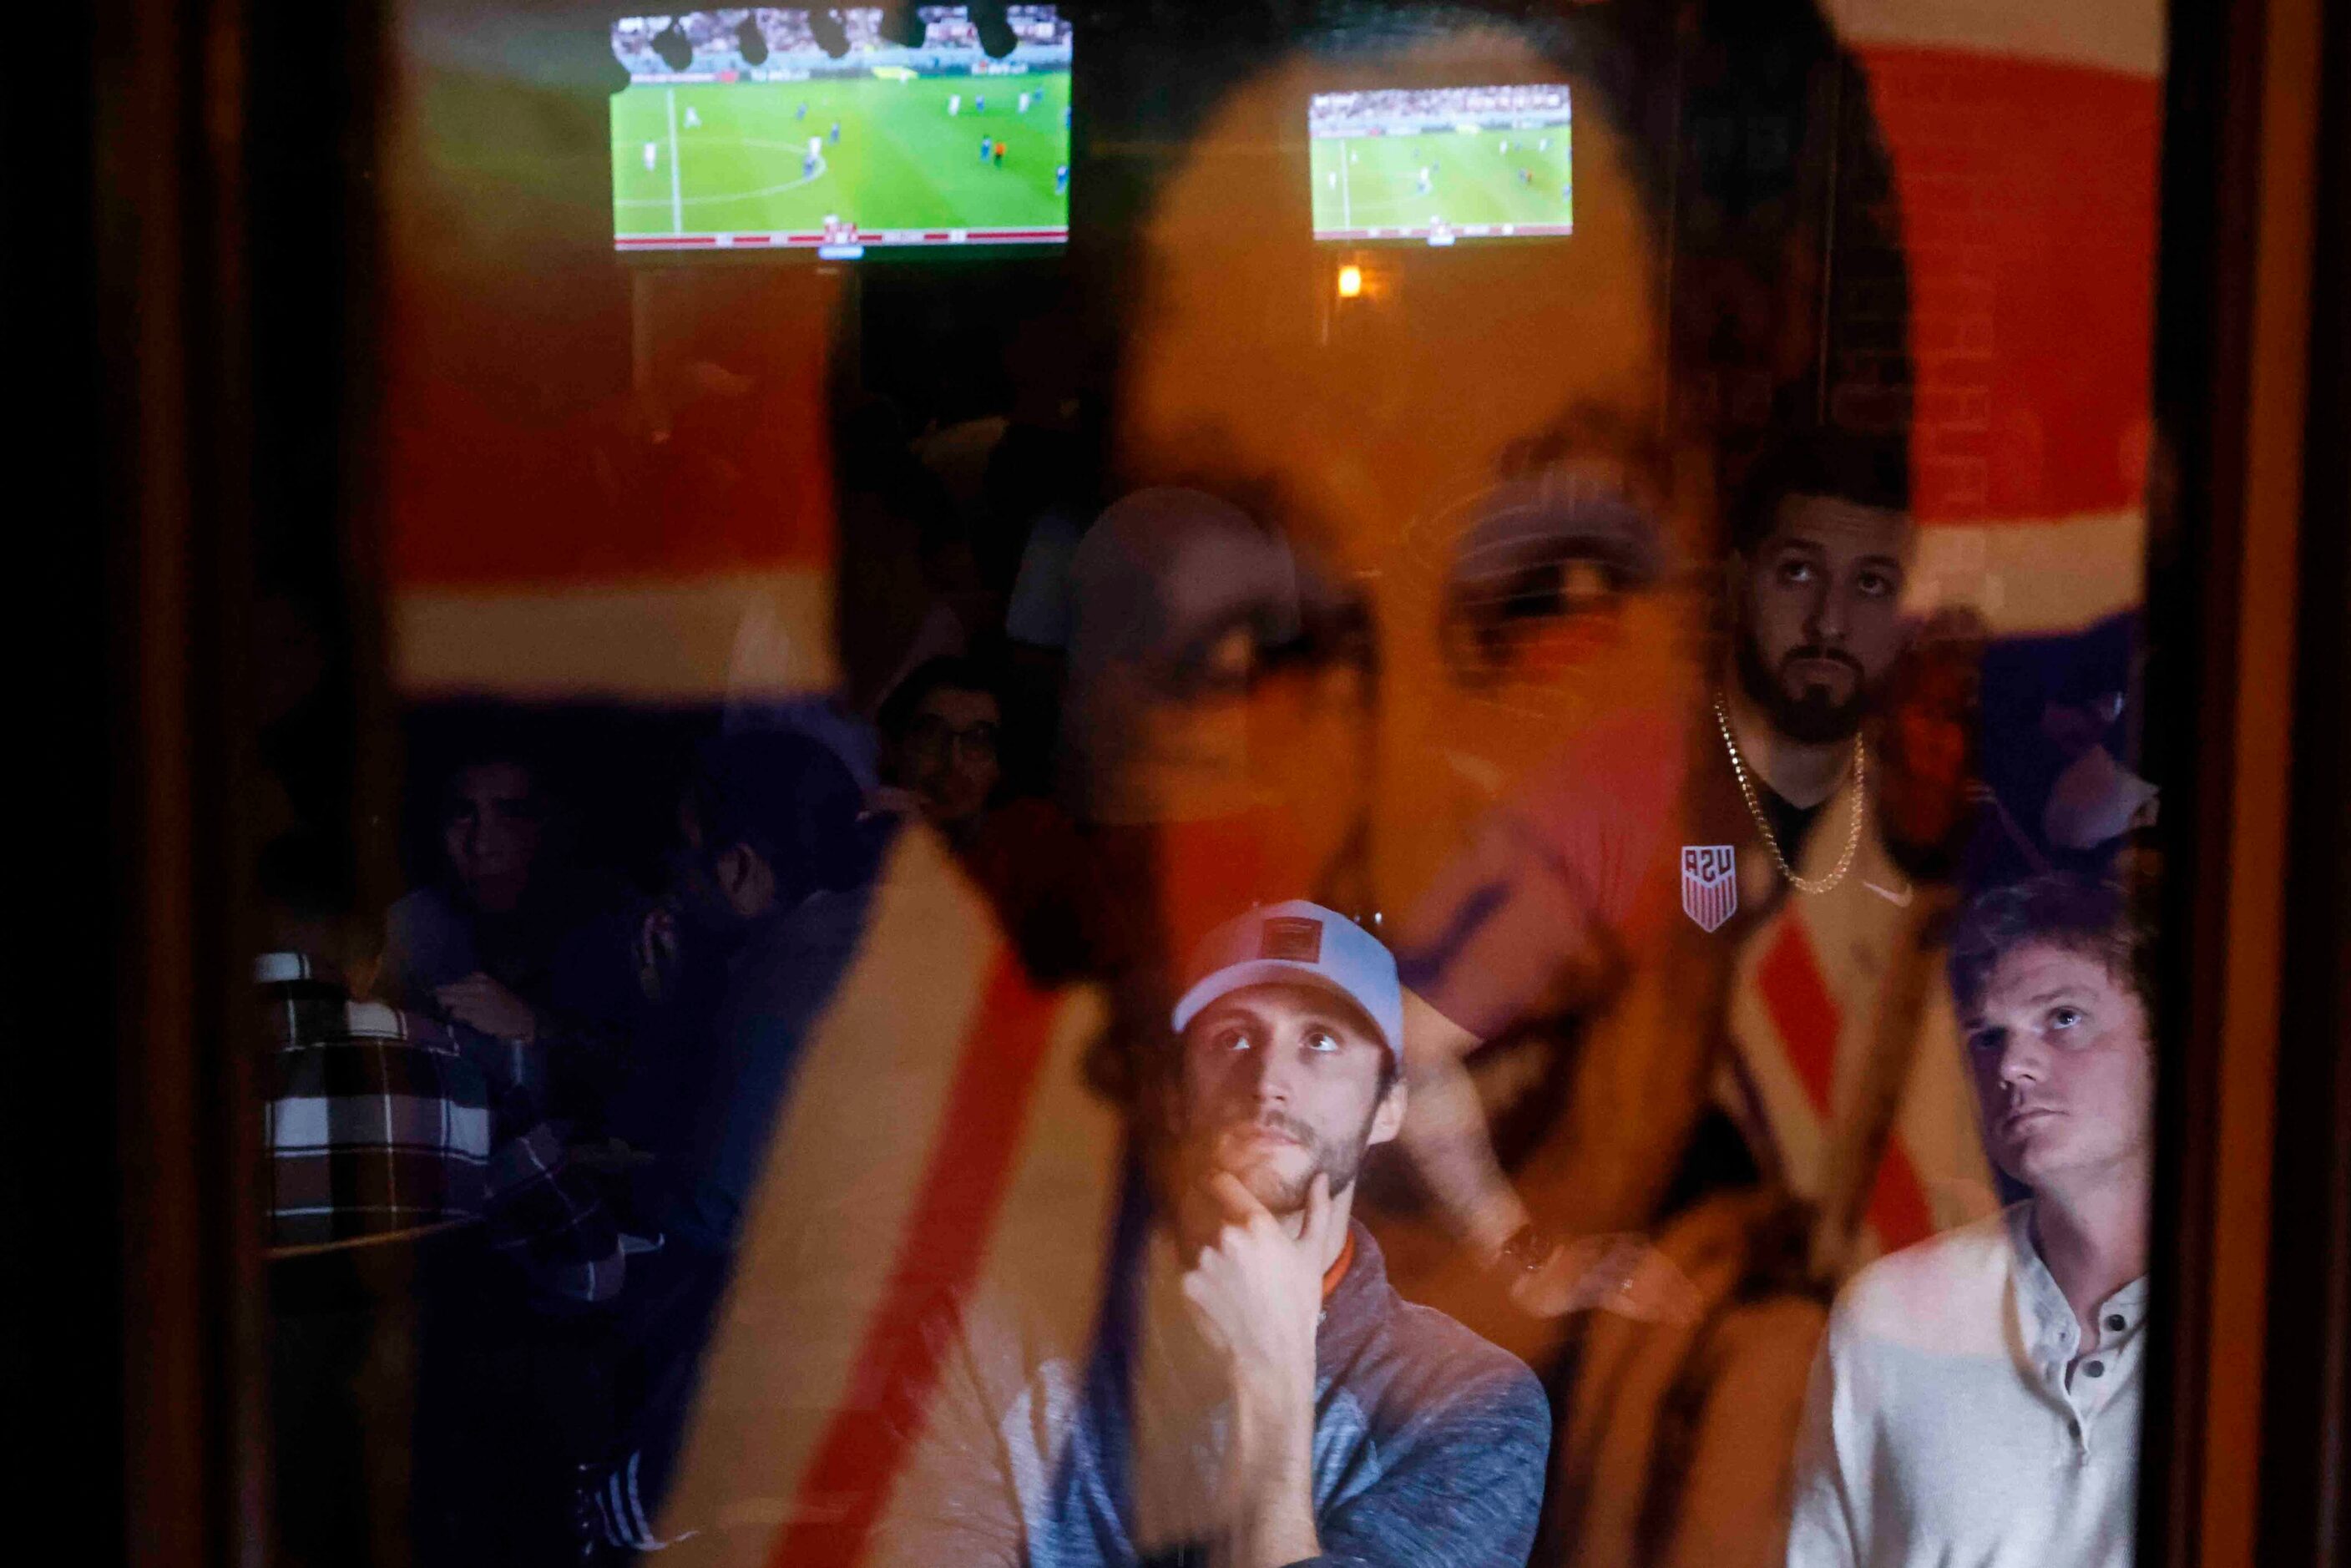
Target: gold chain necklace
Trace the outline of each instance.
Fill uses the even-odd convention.
[[[1721,691],[1713,695],[1713,711],[1742,797],[1753,821],[1777,867],[1797,891],[1809,894],[1823,894],[1834,889],[1843,881],[1854,862],[1862,833],[1865,799],[1865,747],[1860,737],[1855,737],[1853,764],[1854,797],[1847,839],[1834,868],[1824,877],[1811,880],[1798,874],[1784,854],[1759,801],[1739,747],[1733,736]]]

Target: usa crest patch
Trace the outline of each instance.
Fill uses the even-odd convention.
[[[1681,900],[1684,912],[1704,930],[1710,933],[1719,928],[1736,911],[1738,904],[1735,851],[1732,845],[1684,845],[1681,853]]]

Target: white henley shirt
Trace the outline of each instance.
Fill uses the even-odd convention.
[[[1797,1455],[1789,1568],[2129,1568],[2132,1562],[2145,1347],[2146,1281],[2129,1283],[2099,1305],[2097,1349],[2074,1364],[2084,1336],[2071,1309],[2032,1241],[2030,1201],[1876,1261],[1841,1292],[1814,1369]]]

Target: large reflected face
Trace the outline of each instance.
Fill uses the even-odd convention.
[[[1977,1005],[1961,1022],[1989,1150],[2003,1172],[2034,1188],[2117,1174],[2139,1179],[2152,1151],[2154,1071],[2147,1011],[2136,993],[2095,956],[2047,945],[2027,945],[2006,955],[1990,975]]]
[[[1661,274],[1648,205],[1600,91],[1509,38],[1489,34],[1425,45],[1366,66],[1290,60],[1230,96],[1191,141],[1146,226],[1150,287],[1123,388],[1120,466],[1137,477],[1222,489],[1281,531],[1302,564],[1347,604],[1353,632],[1285,661],[1275,648],[1214,649],[1226,733],[1247,738],[1234,775],[1283,841],[1326,854],[1356,851],[1369,882],[1339,896],[1395,913],[1427,884],[1481,810],[1610,710],[1662,706],[1690,683],[1696,599],[1669,570],[1705,547],[1707,506],[1657,436],[1664,376]],[[1575,234],[1561,240],[1352,251],[1311,240],[1306,107],[1312,92],[1416,79],[1568,81],[1575,97]],[[1177,727],[1202,722],[1188,699],[1170,699],[1137,722]],[[1343,261],[1364,269],[1362,292],[1342,299],[1335,280]],[[1364,678],[1330,678],[1343,648]]]
[[[1303,1209],[1312,1176],[1326,1174],[1334,1197],[1353,1186],[1368,1146],[1393,1139],[1403,1111],[1401,1089],[1382,1093],[1387,1051],[1355,1008],[1312,987],[1274,984],[1245,988],[1210,1005],[1194,1019],[1183,1036],[1180,1113],[1183,1155],[1195,1177],[1219,1171],[1235,1175],[1270,1212],[1284,1216]]]
[[[1820,744],[1853,736],[1907,639],[1901,601],[1911,528],[1906,514],[1821,497],[1794,496],[1782,503],[1776,525],[1746,559],[1734,561],[1733,579],[1740,623],[1737,656],[1741,685],[1780,731],[1793,740]]]

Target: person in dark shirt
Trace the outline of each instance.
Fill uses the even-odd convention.
[[[674,1173],[664,1229],[714,1252],[730,1248],[801,1044],[857,947],[887,823],[862,820],[860,793],[846,767],[819,742],[784,732],[731,736],[710,749],[680,813],[685,845],[676,872],[681,944],[714,951],[723,970],[705,1027],[704,1066],[692,1099],[698,1110],[668,1155]]]
[[[672,1111],[652,1206],[661,1221],[662,1248],[624,1311],[623,1436],[618,1458],[583,1472],[579,1491],[582,1542],[631,1552],[664,1545],[650,1529],[664,1495],[695,1386],[697,1368],[801,1053],[860,948],[890,827],[887,819],[864,819],[859,789],[847,768],[823,744],[793,733],[751,731],[711,745],[680,808],[683,847],[675,861],[671,913],[656,919],[650,957],[685,1020],[671,1031],[684,1049],[664,1064],[673,1082],[660,1091]]]

